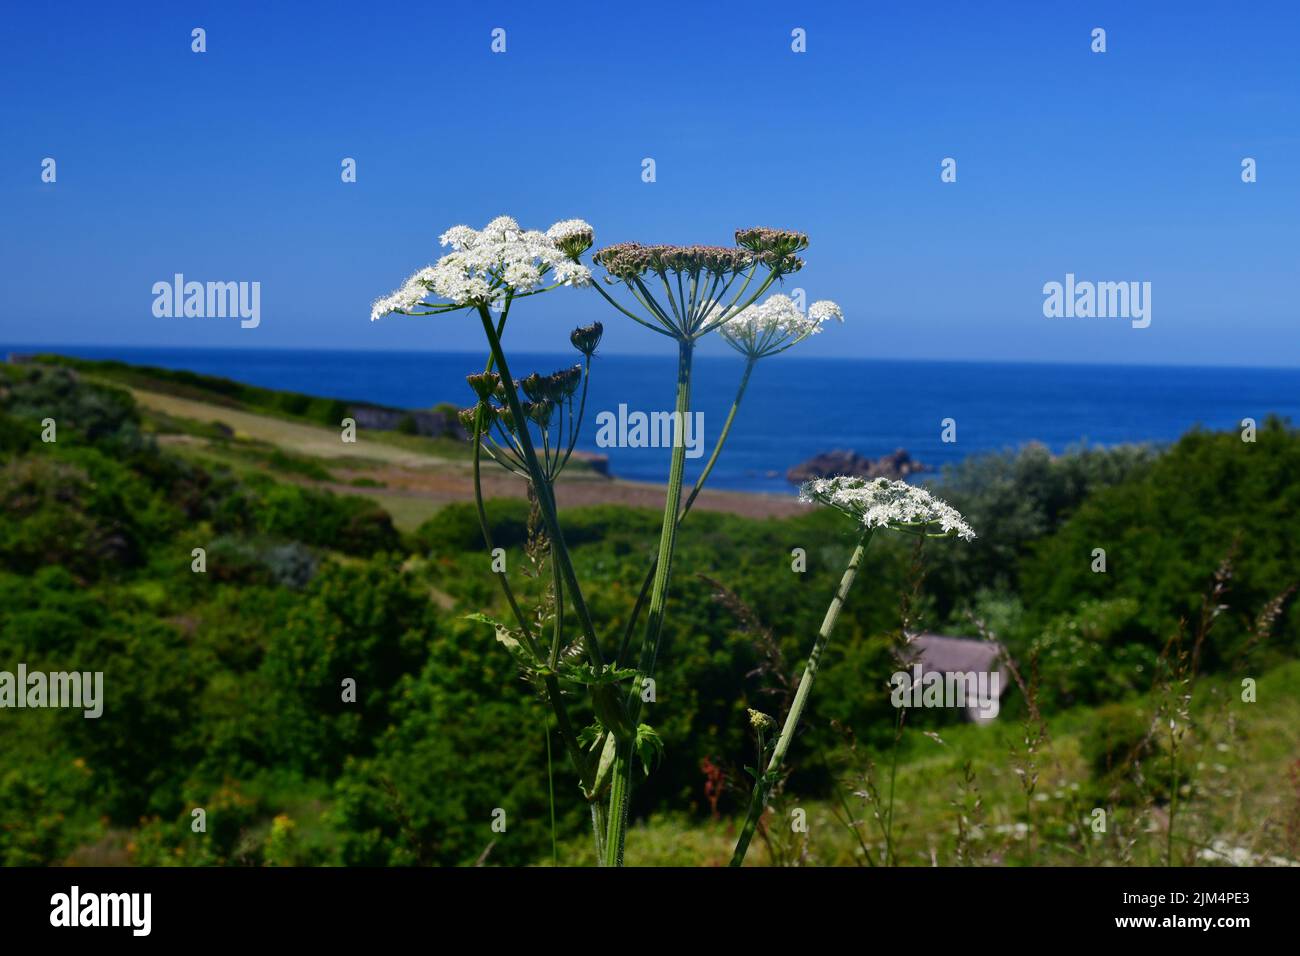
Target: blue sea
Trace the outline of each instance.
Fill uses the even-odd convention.
[[[847,448],[872,458],[902,448],[935,470],[974,453],[1040,442],[1057,452],[1082,443],[1170,442],[1197,424],[1214,429],[1238,428],[1241,420],[1276,413],[1300,422],[1300,369],[1211,368],[933,362],[803,358],[783,354],[758,363],[727,447],[710,481],[711,487],[793,494],[785,470],[820,452]],[[3,350],[24,353],[52,351],[89,358],[106,358],[222,376],[270,388],[412,408],[425,408],[443,402],[467,405],[472,396],[463,376],[483,369],[484,357],[476,354],[264,350],[170,350],[137,348],[12,346]],[[596,448],[596,414],[626,404],[631,411],[671,410],[674,400],[675,358],[597,354],[580,447],[609,454],[612,475],[633,480],[663,482],[669,451],[655,448]],[[693,407],[704,413],[704,456],[688,464],[688,477],[704,464],[732,400],[744,363],[733,357],[697,357],[693,379]],[[573,364],[576,355],[511,355],[512,374],[545,373]],[[943,419],[955,420],[956,442],[941,441]]]

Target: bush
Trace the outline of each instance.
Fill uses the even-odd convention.
[[[1130,636],[1150,649],[1157,649],[1179,626],[1180,620],[1197,620],[1203,598],[1223,558],[1232,555],[1232,574],[1227,602],[1232,608],[1219,620],[1202,656],[1202,666],[1213,671],[1232,663],[1241,652],[1260,607],[1295,583],[1300,565],[1300,539],[1290,531],[1300,507],[1300,433],[1272,417],[1259,429],[1256,443],[1244,443],[1236,433],[1189,432],[1138,478],[1092,494],[1058,532],[1038,544],[1023,566],[1023,601],[1040,622],[1073,610],[1083,600],[1129,599],[1138,603]],[[1268,653],[1291,656],[1300,644],[1300,614],[1293,603],[1268,642]],[[1093,549],[1106,550],[1106,573],[1092,572]]]

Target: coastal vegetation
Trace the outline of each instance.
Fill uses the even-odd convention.
[[[68,709],[0,710],[0,863],[497,865],[595,862],[586,800],[557,785],[564,755],[546,708],[493,632],[467,616],[510,612],[487,566],[476,509],[462,488],[395,521],[374,488],[350,482],[412,454],[432,473],[466,468],[466,442],[443,455],[418,434],[370,435],[335,457],[277,448],[271,432],[256,440],[152,404],[145,373],[130,387],[94,369],[42,362],[0,368],[0,667],[104,672],[104,714],[94,721]],[[1300,502],[1300,432],[1273,418],[1254,437],[1195,429],[1167,448],[1086,448],[1055,456],[1039,446],[972,458],[936,477],[933,486],[980,534],[960,547],[881,537],[847,601],[817,678],[792,759],[775,785],[747,864],[1283,864],[1300,859],[1300,614],[1292,597],[1300,570],[1293,524]],[[631,796],[627,863],[724,864],[730,858],[748,801],[755,740],[749,710],[781,715],[857,536],[840,515],[820,509],[762,518],[709,510],[704,497],[676,539],[679,566],[664,627],[655,726],[663,751]],[[993,725],[967,725],[946,711],[895,712],[887,691],[900,640],[919,630],[1000,641],[1020,675]],[[607,504],[566,509],[564,530],[596,630],[604,635],[631,612],[662,516],[649,509]],[[490,534],[507,555],[521,603],[541,604],[553,582],[531,546],[536,518],[526,499],[489,497]],[[274,428],[300,424],[266,408],[241,410]],[[574,496],[609,479],[567,477]],[[806,571],[791,570],[794,548],[807,553]]]

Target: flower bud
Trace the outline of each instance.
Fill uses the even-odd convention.
[[[555,403],[547,399],[536,401],[531,401],[524,404],[523,409],[525,415],[543,430],[549,426]]]
[[[549,397],[551,389],[549,378],[533,372],[519,383],[526,397],[533,402],[541,401]]]
[[[488,408],[493,419],[509,432],[514,433],[516,430],[513,414],[508,406],[501,406],[489,405]]]
[[[582,365],[575,365],[573,367],[555,372],[550,377],[553,387],[550,397],[556,401],[562,401],[572,396],[581,382],[582,376]]]
[[[603,334],[603,325],[598,321],[590,325],[574,329],[570,337],[572,345],[586,357],[590,358],[594,352]]]
[[[468,375],[467,378],[468,383],[481,401],[487,401],[493,394],[499,384],[500,378],[497,372],[488,372]]]
[[[460,409],[457,414],[460,422],[462,426],[471,437],[474,431],[478,412],[478,406],[473,406]]]

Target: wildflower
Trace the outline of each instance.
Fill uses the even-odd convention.
[[[469,436],[473,436],[478,418],[479,411],[482,406],[476,405],[458,410],[458,417],[462,426]]]
[[[819,300],[811,305],[808,310],[808,317],[820,324],[833,318],[843,324],[844,318],[843,312],[837,304],[829,300]]]
[[[755,709],[749,708],[747,712],[749,716],[751,725],[755,730],[766,731],[773,729],[776,725],[775,720],[770,716]]]
[[[650,273],[664,275],[670,272],[694,275],[705,273],[722,278],[745,270],[755,262],[755,255],[741,248],[700,245],[685,246],[663,245],[643,245],[634,241],[601,248],[592,258],[612,276],[626,281]]]
[[[489,404],[487,406],[493,419],[503,428],[507,431],[513,433],[517,431],[514,418],[509,406],[504,405],[498,406]]]
[[[546,235],[565,255],[575,262],[581,254],[591,247],[594,241],[594,229],[582,219],[570,219],[557,222],[547,230]]]
[[[975,538],[975,533],[958,511],[926,491],[903,482],[884,478],[868,479],[841,476],[828,479],[814,479],[804,483],[800,491],[800,499],[806,502],[817,502],[834,508],[856,519],[866,528],[885,528],[901,532],[941,537],[952,535],[968,540]]]
[[[530,401],[538,402],[550,397],[552,391],[549,381],[538,373],[534,372],[520,381],[520,386],[524,393]]]
[[[592,356],[603,334],[603,325],[599,321],[589,325],[574,329],[570,337],[571,342],[576,349],[588,358]]]
[[[737,244],[757,253],[773,253],[779,256],[784,256],[807,249],[809,241],[807,235],[796,231],[759,227],[736,230],[735,235]]]
[[[590,245],[592,228],[579,220],[569,220],[552,227],[558,239],[536,230],[523,230],[515,219],[503,215],[492,220],[479,232],[466,225],[453,226],[439,237],[440,244],[452,248],[432,266],[426,267],[408,279],[396,292],[376,300],[372,308],[372,321],[393,312],[408,313],[419,304],[438,312],[469,306],[494,306],[514,295],[538,291],[548,273],[552,273],[557,284],[575,286],[588,285],[591,280],[590,270],[576,261],[572,250],[579,248],[584,240]],[[426,303],[422,301],[430,291],[444,303]]]
[[[569,368],[555,372],[550,377],[554,386],[553,397],[558,400],[570,398],[576,391],[582,379],[582,365],[575,365]]]
[[[525,415],[543,430],[549,427],[552,415],[556,407],[553,401],[548,398],[535,401],[525,402],[522,407]]]
[[[407,279],[400,288],[386,296],[376,299],[372,306],[371,315],[372,321],[393,312],[405,312],[415,307],[425,296],[429,290],[433,275],[433,268],[426,267]]]
[[[468,375],[467,378],[468,383],[481,401],[487,401],[500,386],[500,376],[495,372],[488,372]]]
[[[590,286],[592,280],[589,268],[575,261],[564,260],[553,264],[553,274],[556,282],[567,286],[576,287]]]
[[[729,317],[719,332],[736,350],[752,358],[759,358],[781,352],[820,330],[824,323],[833,318],[843,321],[843,314],[838,305],[827,300],[816,302],[808,310],[807,314],[801,312],[792,299],[784,294],[774,294],[762,303],[749,306]]]
[[[606,269],[605,284],[625,283],[647,315],[639,316],[615,302],[599,285],[595,286],[608,301],[643,325],[684,342],[692,342],[718,327],[735,313],[753,304],[772,282],[803,267],[796,253],[807,246],[807,235],[787,230],[753,229],[736,231],[738,245],[730,247],[701,245],[643,245],[634,241],[604,247],[595,253],[592,261]],[[770,272],[743,304],[736,305],[761,265]],[[735,280],[744,277],[733,299],[726,298]],[[662,284],[667,298],[661,301],[650,288]]]

